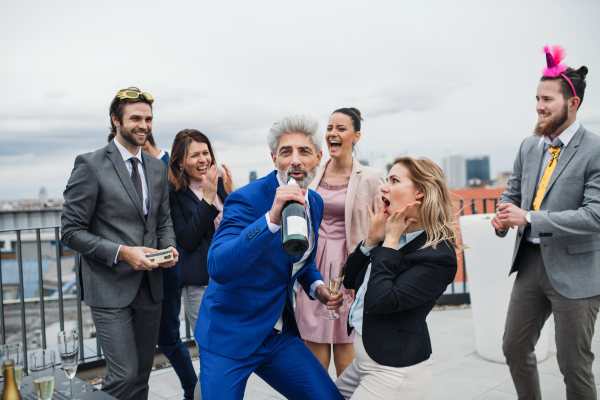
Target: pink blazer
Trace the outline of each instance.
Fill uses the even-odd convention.
[[[382,171],[371,167],[363,166],[354,158],[347,193],[345,204],[345,219],[346,241],[348,254],[352,253],[356,247],[367,235],[370,223],[369,215],[366,208],[366,204],[373,205],[374,196],[381,197],[380,189],[384,183],[384,177]],[[330,159],[317,169],[317,173],[309,188],[316,191],[318,186],[331,159]]]

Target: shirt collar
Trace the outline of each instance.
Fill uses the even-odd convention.
[[[124,161],[126,161],[133,157],[131,153],[125,147],[121,145],[117,139],[113,139],[113,140],[117,147]],[[141,155],[141,148],[142,147],[138,148],[138,152],[135,156],[139,161],[139,162],[143,164],[143,161]]]
[[[276,176],[279,186],[284,186],[288,184],[286,183],[285,183],[281,180],[278,172],[277,171]],[[304,196],[307,206],[309,203],[309,199],[308,194],[309,190],[308,188],[306,189],[305,198]]]
[[[406,241],[403,244],[399,243],[398,249],[406,245],[411,241],[420,235],[425,230],[421,230],[419,231],[413,232],[401,235],[404,236],[405,236]]]
[[[575,120],[575,122],[567,128],[558,136],[552,141],[547,137],[545,136],[540,139],[540,143],[544,142],[546,144],[550,146],[558,146],[562,143],[566,147],[580,127],[580,124],[578,120]]]
[[[165,151],[161,149],[161,151],[158,156],[157,159],[162,159],[166,153]]]

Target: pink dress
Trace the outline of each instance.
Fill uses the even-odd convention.
[[[320,226],[315,263],[325,282],[328,282],[330,261],[337,261],[346,262],[348,255],[346,242],[345,221],[345,202],[348,185],[330,185],[321,179],[316,192],[323,198],[324,204],[323,220]],[[295,314],[297,322],[302,339],[317,343],[353,343],[353,333],[348,337],[347,330],[347,320],[352,301],[350,295],[344,294],[344,303],[341,308],[336,311],[341,317],[336,320],[326,320],[322,314],[327,311],[325,306],[317,300],[311,301],[300,285],[297,298]],[[347,290],[342,286],[342,291]]]

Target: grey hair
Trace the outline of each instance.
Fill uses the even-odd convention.
[[[276,154],[280,138],[287,133],[303,133],[309,137],[313,145],[315,145],[317,154],[322,149],[323,135],[318,132],[319,124],[317,119],[305,114],[293,114],[285,116],[273,124],[270,130],[267,138],[270,151],[274,154]]]

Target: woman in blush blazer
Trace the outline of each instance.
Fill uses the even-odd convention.
[[[374,199],[383,183],[383,175],[381,171],[361,165],[352,155],[354,146],[361,138],[361,118],[360,111],[354,108],[343,108],[335,111],[329,118],[326,135],[326,141],[331,158],[322,166],[318,168],[316,175],[309,187],[321,195],[324,201],[324,210],[323,219],[319,229],[319,239],[315,261],[319,271],[324,278],[328,277],[331,262],[336,261],[343,263],[352,249],[365,237],[369,226],[369,218],[365,205],[372,204]],[[346,335],[346,323],[349,309],[352,299],[352,291],[346,290],[344,304],[338,311],[340,319],[329,321],[323,318],[324,307],[309,299],[305,292],[300,288],[297,298],[296,317],[301,336],[309,348],[327,370],[329,366],[332,347],[334,362],[338,377],[355,358],[351,337]]]
[[[351,307],[347,327],[349,336],[354,329],[354,349],[357,357],[337,380],[336,385],[345,398],[355,400],[388,399],[419,400],[424,398],[431,384],[433,363],[431,356],[432,351],[426,318],[438,299],[454,279],[457,269],[456,251],[465,247],[458,244],[458,234],[453,224],[454,210],[442,170],[433,162],[424,158],[416,160],[409,157],[395,159],[385,185],[381,188],[382,206],[375,202],[374,213],[369,207],[370,223],[368,235],[350,256],[346,264],[344,286],[357,290],[355,300]]]
[[[202,298],[210,279],[207,270],[207,255],[214,234],[222,217],[223,205],[228,194],[235,190],[231,173],[227,167],[222,164],[225,171],[219,178],[214,153],[209,139],[198,130],[186,129],[176,135],[169,164],[170,200],[171,215],[178,245],[180,249],[181,275],[181,283],[186,315],[190,323],[192,331],[194,330]]]

